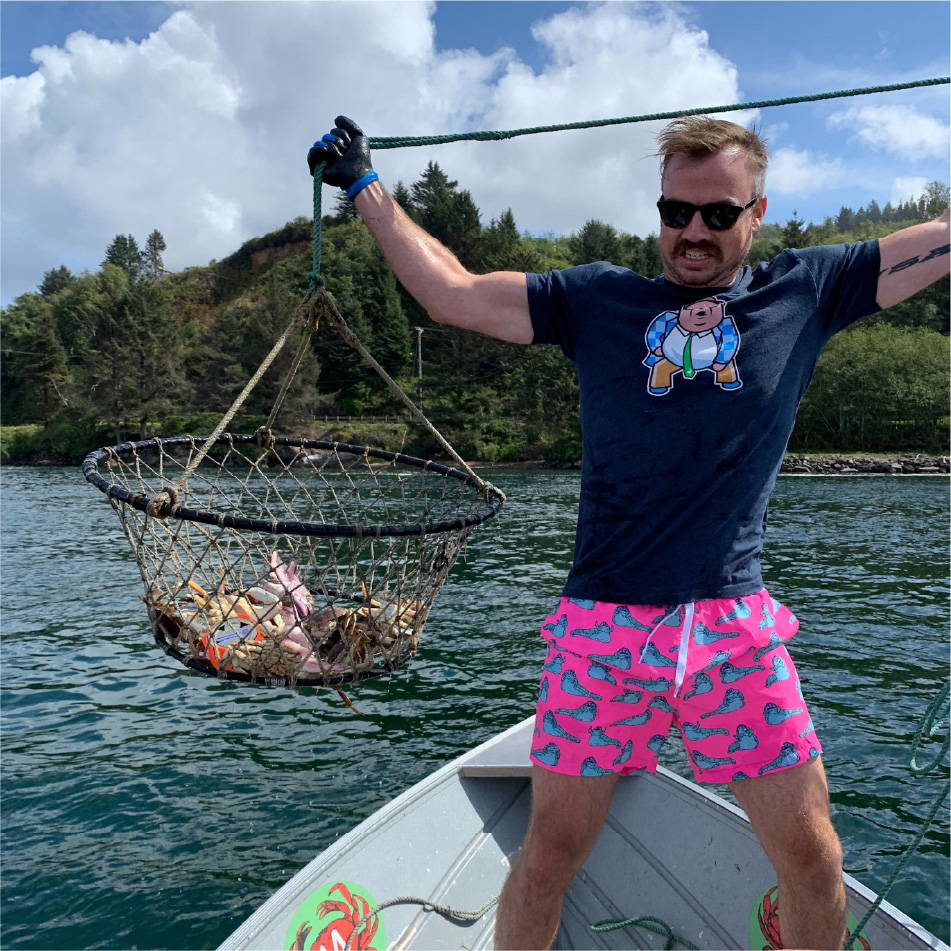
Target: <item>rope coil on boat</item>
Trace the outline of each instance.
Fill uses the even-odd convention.
[[[619,919],[607,919],[589,926],[590,930],[597,933],[608,932],[632,926],[638,927],[665,938],[664,951],[670,951],[678,947],[684,948],[690,951],[699,951],[698,947],[680,936],[675,934],[668,924],[661,919],[651,916],[642,916],[633,918]]]
[[[415,896],[401,896],[383,901],[371,909],[364,918],[363,922],[368,922],[380,912],[389,907],[401,904],[416,904],[422,906],[423,911],[436,913],[445,918],[465,922],[474,922],[483,917],[488,910],[498,903],[500,895],[496,895],[488,901],[479,909],[475,911],[460,910]],[[352,942],[357,933],[355,929],[350,933],[342,951],[350,951]]]

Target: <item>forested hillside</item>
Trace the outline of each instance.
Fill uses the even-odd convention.
[[[0,384],[4,460],[76,460],[98,445],[154,435],[209,432],[268,352],[308,289],[311,221],[298,218],[276,232],[248,242],[226,259],[172,274],[163,269],[164,237],[154,230],[141,249],[134,235],[117,235],[97,272],[73,275],[62,265],[50,268],[36,292],[24,294],[2,313]],[[576,387],[570,363],[553,347],[518,347],[433,323],[399,286],[349,202],[342,198],[323,223],[323,278],[353,330],[467,459],[575,461],[580,455]],[[902,304],[866,320],[834,338],[822,357],[790,447],[802,451],[947,451],[949,288],[944,280]],[[411,186],[397,185],[394,196],[421,225],[446,243],[471,270],[541,270],[607,259],[652,277],[660,272],[656,235],[639,238],[592,219],[574,235],[541,237],[520,233],[511,210],[484,225],[471,195],[433,162]],[[323,420],[326,416],[397,417],[402,411],[378,379],[328,326],[316,334],[285,402],[279,429],[300,434],[351,433]],[[893,207],[842,208],[819,224],[793,220],[761,228],[751,251],[752,264],[770,257],[783,248],[874,238],[937,215],[948,202],[948,186],[933,182],[920,200]],[[256,389],[231,430],[251,432],[264,420],[288,371],[295,345],[289,345]],[[351,424],[355,436],[375,437],[425,455],[435,451],[415,427]]]

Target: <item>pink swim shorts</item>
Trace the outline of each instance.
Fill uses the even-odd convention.
[[[568,775],[594,776],[656,769],[658,751],[665,745],[671,724],[676,721],[698,782],[725,783],[799,765],[822,753],[792,660],[784,645],[798,630],[797,618],[764,590],[752,595],[667,606],[634,605],[561,598],[555,611],[542,623],[541,634],[550,647],[542,672],[531,758],[539,766]]]

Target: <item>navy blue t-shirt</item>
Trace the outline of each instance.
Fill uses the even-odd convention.
[[[785,251],[754,270],[745,266],[729,287],[696,289],[644,277],[604,262],[527,276],[534,343],[558,344],[575,365],[581,391],[582,481],[573,565],[564,590],[565,596],[621,603],[668,604],[750,594],[763,587],[760,564],[768,503],[799,406],[823,346],[832,335],[857,319],[877,311],[878,241]]]

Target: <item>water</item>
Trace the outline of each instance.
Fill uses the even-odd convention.
[[[212,949],[252,910],[320,850],[375,809],[443,763],[531,713],[542,650],[536,626],[553,604],[569,563],[578,481],[575,473],[493,472],[490,477],[510,496],[501,518],[485,529],[453,572],[428,623],[420,655],[410,668],[352,690],[358,717],[332,692],[278,690],[212,681],[183,670],[151,645],[136,569],[113,512],[73,469],[6,469],[2,469],[3,907],[1,945],[8,949]],[[939,478],[839,478],[781,478],[771,513],[766,571],[770,590],[796,610],[802,626],[792,648],[826,752],[836,825],[845,843],[847,870],[878,891],[939,790],[940,778],[915,779],[907,768],[910,746],[920,715],[948,670],[947,482]],[[948,812],[944,808],[891,894],[891,901],[948,941]],[[664,765],[690,776],[683,756],[668,754]]]

